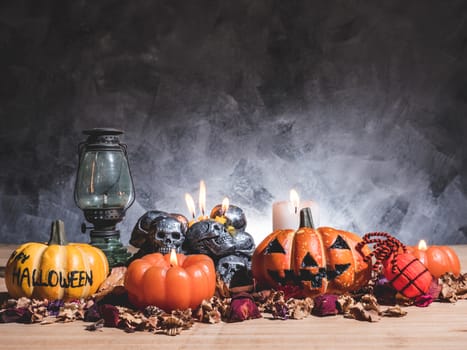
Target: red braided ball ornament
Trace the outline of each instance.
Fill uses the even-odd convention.
[[[432,281],[432,276],[424,264],[413,255],[409,253],[399,253],[392,257],[383,261],[383,274],[397,291],[408,298],[413,298],[427,293]]]

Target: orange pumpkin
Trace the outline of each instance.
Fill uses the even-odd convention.
[[[461,270],[459,259],[455,251],[451,247],[445,246],[430,246],[428,247],[407,247],[407,251],[411,253],[421,261],[435,278],[438,278],[444,274],[450,272],[459,277]]]
[[[125,287],[128,292],[129,301],[138,308],[143,308],[149,305],[154,305],[168,312],[178,309],[183,310],[189,308],[194,309],[199,306],[204,299],[209,299],[214,295],[216,283],[216,274],[214,264],[211,258],[204,254],[189,255],[177,254],[173,253],[164,255],[157,253],[149,254],[132,262],[127,269],[125,280]]]
[[[252,273],[259,284],[268,287],[276,288],[280,285],[292,283],[301,285],[305,295],[314,296],[326,293],[341,293],[360,289],[368,282],[371,276],[371,268],[370,263],[365,262],[362,255],[355,248],[356,244],[361,241],[360,237],[352,233],[328,227],[314,228],[312,223],[311,212],[309,208],[304,208],[300,213],[300,227],[297,231],[291,230],[277,230],[265,238],[257,247],[252,257]],[[365,246],[363,252],[366,256],[371,250]]]

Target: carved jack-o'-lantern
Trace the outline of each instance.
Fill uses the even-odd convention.
[[[341,293],[360,289],[368,282],[371,276],[371,268],[370,263],[365,262],[361,253],[354,248],[361,239],[356,234],[328,227],[314,228],[310,208],[304,208],[300,213],[300,227],[297,231],[291,230],[278,230],[270,234],[258,245],[252,258],[252,273],[259,284],[268,287],[276,288],[280,285],[291,284],[301,285],[305,295],[314,296],[325,293]],[[362,253],[369,254],[369,250]]]

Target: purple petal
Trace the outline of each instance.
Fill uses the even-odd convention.
[[[117,327],[120,320],[119,317],[119,313],[118,309],[114,306],[110,304],[104,304],[100,306],[99,310],[101,315],[104,320],[104,326],[107,327]]]
[[[240,321],[248,320],[249,319],[260,318],[261,314],[251,295],[247,293],[239,293],[232,297],[231,306],[231,311],[230,315],[229,320],[233,322]]]
[[[314,305],[312,310],[312,314],[316,316],[327,316],[334,315],[338,314],[337,304],[338,296],[333,294],[324,294],[314,298]]]

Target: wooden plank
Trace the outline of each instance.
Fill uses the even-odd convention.
[[[459,301],[455,304],[443,303],[433,303],[428,308],[407,307],[408,315],[402,318],[382,318],[380,322],[372,323],[362,322],[344,318],[340,315],[322,318],[311,316],[303,320],[273,320],[266,314],[264,318],[239,323],[199,324],[175,337],[140,332],[128,334],[119,329],[105,328],[101,331],[91,332],[84,330],[85,322],[74,322],[66,324],[36,325],[0,324],[0,349],[64,349],[68,348],[97,350],[104,349],[152,349],[156,348],[171,349],[231,349],[252,348],[256,350],[265,349],[303,348],[310,349],[334,349],[343,348],[347,350],[367,348],[390,349],[464,349],[467,343],[467,301]],[[453,246],[459,255],[463,266],[467,266],[467,246]],[[0,246],[0,261],[4,262],[11,253],[12,247]],[[0,281],[0,290],[5,291],[3,277]]]

